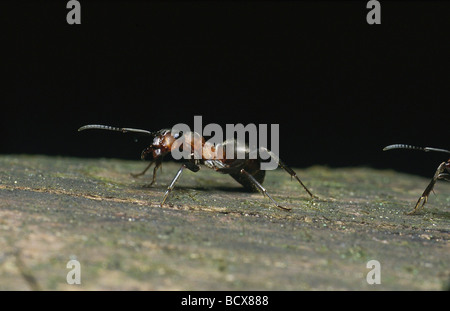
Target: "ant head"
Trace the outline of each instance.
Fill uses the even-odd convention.
[[[172,146],[176,139],[177,139],[183,135],[183,132],[172,133],[172,131],[168,129],[163,129],[153,134],[154,136],[153,141],[151,145],[142,151],[141,155],[141,159],[147,159],[151,155],[153,160],[164,156],[168,154],[171,150]]]

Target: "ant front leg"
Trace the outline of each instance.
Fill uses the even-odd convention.
[[[414,208],[411,212],[407,213],[409,215],[415,214],[417,211],[424,207],[428,200],[429,195],[433,190],[435,183],[436,185],[437,180],[442,179],[449,181],[450,181],[450,174],[446,173],[444,173],[450,166],[450,162],[444,162],[439,165],[439,166],[436,171],[433,178],[417,202]],[[419,204],[423,201],[421,205]]]
[[[305,190],[311,197],[312,198],[317,198],[302,182],[297,175],[294,170],[293,170],[282,162],[280,158],[274,153],[266,148],[262,147],[259,148],[260,153],[264,152],[270,155],[270,157],[276,161],[279,167],[280,167],[290,174],[291,178],[295,178]]]
[[[200,168],[199,166],[193,163],[189,162],[185,163],[183,163],[175,176],[172,181],[169,185],[165,193],[162,201],[160,205],[162,207],[168,197],[170,193],[173,189],[176,183],[179,179],[180,178],[183,171],[186,168],[194,172],[197,172]]]
[[[259,190],[272,201],[275,205],[277,207],[284,210],[290,211],[292,209],[284,207],[280,205],[269,195],[264,187],[249,173],[243,169],[241,169],[240,172],[242,174],[248,178],[257,188]]]
[[[140,173],[135,174],[133,173],[129,173],[135,178],[136,178],[145,174],[152,165],[152,164],[156,162],[155,166],[153,170],[152,182],[144,187],[151,187],[156,181],[157,170],[162,166],[162,160],[158,159],[155,161],[156,160],[151,161],[147,167]]]
[[[138,173],[130,173],[131,176],[135,178],[136,178],[145,174],[149,168],[153,165],[154,161],[151,161],[148,165],[142,172]]]

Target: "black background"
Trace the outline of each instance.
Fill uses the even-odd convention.
[[[447,159],[449,155],[406,151],[381,152],[384,146],[395,142],[450,149],[448,137],[450,92],[450,3],[443,1],[381,1],[381,25],[367,25],[367,1],[208,2],[98,1],[81,1],[81,25],[68,25],[66,21],[66,1],[13,1],[0,3],[1,57],[0,69],[4,79],[0,86],[0,153],[21,153],[89,157],[107,157],[139,159],[140,152],[148,143],[148,139],[133,140],[129,135],[102,131],[76,132],[79,126],[91,123],[156,130],[183,123],[193,126],[194,115],[202,115],[204,123],[280,124],[280,157],[290,166],[328,165],[332,167],[365,165],[377,168],[389,168],[431,177],[439,163]]]

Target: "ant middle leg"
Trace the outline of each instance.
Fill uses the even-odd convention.
[[[181,176],[181,175],[183,171],[186,167],[185,164],[183,164],[175,176],[172,181],[169,185],[165,193],[162,201],[160,204],[161,207],[165,202],[168,196],[173,189],[176,183]]]
[[[265,188],[249,173],[246,170],[242,169],[239,172],[248,178],[256,187],[259,190],[272,201],[275,205],[277,207],[284,210],[290,211],[291,209],[292,208],[287,208],[280,205],[270,196]]]
[[[187,168],[192,171],[195,172],[197,172],[200,168],[199,166],[195,164],[190,162],[185,162],[187,163],[183,163],[173,179],[169,185],[165,193],[162,201],[159,206],[163,206],[169,195],[173,189],[176,183],[179,179],[184,169]]]

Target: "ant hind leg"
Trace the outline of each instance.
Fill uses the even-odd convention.
[[[264,147],[260,147],[260,153],[264,152],[270,155],[270,157],[276,161],[279,167],[280,167],[290,174],[291,178],[295,178],[305,190],[311,197],[312,198],[317,198],[303,183],[297,175],[294,170],[293,170],[281,161],[281,160],[276,154]]]
[[[259,190],[272,201],[275,205],[277,207],[281,209],[289,211],[292,208],[287,208],[280,205],[269,195],[264,187],[249,173],[243,169],[241,169],[240,172],[242,174],[248,178],[256,187]]]

